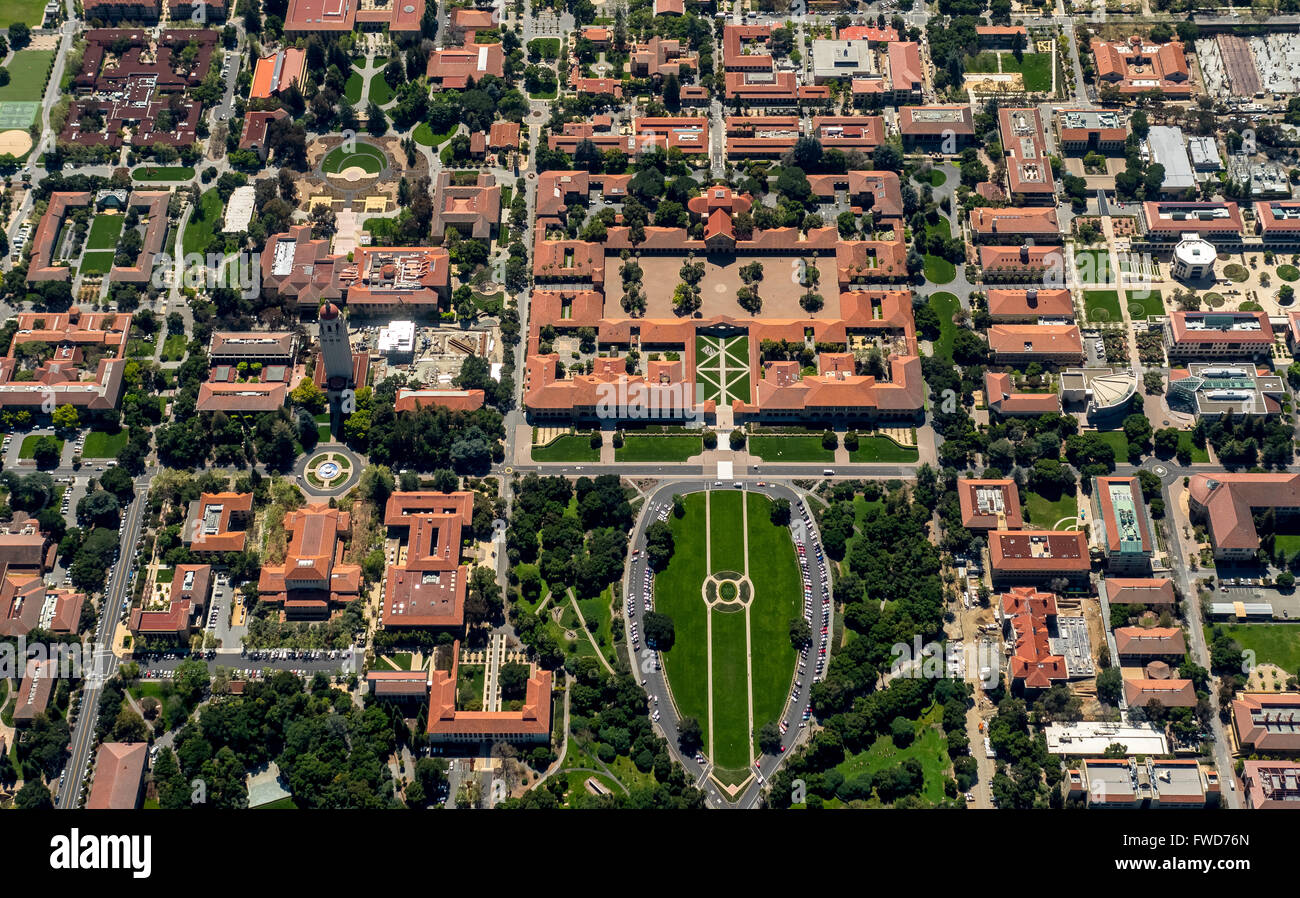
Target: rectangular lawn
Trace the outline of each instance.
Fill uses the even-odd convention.
[[[568,434],[559,437],[545,446],[534,446],[532,450],[533,461],[541,462],[576,462],[599,461],[600,451],[590,447],[590,434]]]
[[[910,463],[918,460],[919,454],[917,448],[901,446],[885,436],[863,436],[859,435],[859,448],[850,452],[851,461],[855,463]]]
[[[1295,675],[1300,669],[1300,623],[1252,623],[1248,624],[1219,624],[1206,627],[1207,643],[1211,637],[1211,630],[1220,626],[1245,650],[1255,651],[1257,663],[1276,664],[1289,674]]]
[[[83,458],[91,459],[110,458],[116,457],[118,453],[128,442],[128,431],[123,429],[115,434],[110,434],[100,431],[91,431],[86,437],[82,453]]]
[[[697,492],[684,495],[686,514],[680,519],[670,514],[667,520],[674,536],[674,555],[667,568],[654,577],[655,610],[670,617],[674,621],[675,643],[671,649],[663,653],[663,661],[675,703],[683,716],[697,718],[704,733],[705,745],[708,740],[708,691],[707,612],[701,593],[706,571],[705,493]],[[634,584],[634,599],[641,602],[640,585]]]
[[[709,521],[711,557],[711,572],[731,571],[739,573],[744,571],[745,555],[744,536],[742,530],[742,492],[733,489],[710,491]]]
[[[711,615],[713,676],[714,752],[713,760],[719,767],[742,771],[750,762],[749,703],[746,631],[746,615],[741,611],[725,612],[713,611]]]
[[[0,89],[0,101],[23,101],[28,102],[41,101],[44,95],[47,78],[54,55],[54,51],[46,50],[22,50],[16,52],[7,66],[10,76],[10,82]],[[22,0],[6,0],[6,6],[10,3],[20,3]],[[6,14],[0,13],[0,21],[4,20]]]
[[[701,453],[703,449],[702,438],[694,435],[625,435],[623,447],[615,449],[615,459],[619,462],[655,461],[674,462],[681,462],[693,455]]]
[[[1119,322],[1123,320],[1119,302],[1118,292],[1113,290],[1102,291],[1084,291],[1084,298],[1085,313],[1089,322]]]
[[[820,435],[756,435],[749,438],[749,447],[751,454],[757,455],[766,462],[820,463],[833,462],[835,453],[822,447]]]
[[[86,241],[86,250],[115,250],[124,225],[125,217],[117,214],[102,214],[96,216],[91,223]]]
[[[1068,517],[1077,517],[1078,511],[1076,497],[1068,492],[1054,499],[1026,490],[1024,508],[1027,525],[1032,524],[1032,529],[1054,529],[1057,522]]]

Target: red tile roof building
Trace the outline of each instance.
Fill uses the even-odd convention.
[[[179,565],[174,568],[167,608],[163,610],[147,610],[137,607],[131,613],[128,627],[136,638],[182,643],[186,642],[197,627],[201,627],[210,596],[212,572],[211,564],[197,565]]]
[[[1138,34],[1124,41],[1106,41],[1096,37],[1092,38],[1090,48],[1094,57],[1099,86],[1115,86],[1127,100],[1154,90],[1162,94],[1165,99],[1188,99],[1192,94],[1190,75],[1182,44],[1177,41],[1160,44],[1145,42]]]
[[[242,552],[246,545],[248,525],[252,516],[253,497],[251,493],[222,492],[218,493],[203,493],[190,507],[185,530],[182,534],[182,541],[192,552],[202,556],[211,553]]]
[[[419,31],[427,0],[377,0],[373,3],[362,3],[357,0],[290,0],[289,7],[284,23],[284,33],[292,37],[303,36],[321,32],[351,32],[356,25],[361,25],[363,30],[413,33]]]
[[[1120,627],[1113,630],[1118,654],[1120,660],[1130,659],[1143,663],[1152,659],[1160,659],[1181,662],[1186,653],[1186,643],[1183,631],[1178,627]]]
[[[46,586],[40,568],[27,568],[5,565],[0,568],[0,637],[13,637],[24,636],[38,630],[50,633],[74,635],[79,631],[81,612],[86,596],[66,589],[55,589]]]
[[[1094,151],[1109,154],[1123,152],[1129,132],[1126,121],[1118,111],[1095,109],[1062,109],[1057,111],[1055,119],[1062,149],[1066,152],[1081,155]]]
[[[306,60],[306,50],[290,47],[259,58],[255,65],[253,79],[250,91],[250,99],[269,99],[296,83],[301,86]]]
[[[1002,145],[1005,152],[1009,195],[1013,203],[1024,205],[1055,205],[1054,182],[1046,145],[1043,125],[1038,107],[1001,107],[998,113]]]
[[[1136,678],[1123,680],[1125,698],[1129,708],[1139,710],[1147,708],[1152,701],[1166,708],[1192,708],[1196,706],[1197,700],[1193,682],[1189,679],[1160,679]]]
[[[1251,760],[1244,761],[1241,777],[1247,809],[1283,809],[1300,810],[1300,763],[1272,760]]]
[[[88,810],[120,810],[141,808],[144,794],[144,778],[148,757],[148,743],[127,743],[105,742],[100,745],[96,758],[93,783],[85,805]]]
[[[1054,594],[1037,590],[1031,587],[1016,587],[1000,597],[1000,616],[1011,637],[1012,653],[1009,659],[1007,673],[1010,680],[1018,682],[1026,689],[1045,689],[1056,683],[1067,681],[1069,677],[1065,658],[1052,650],[1050,641],[1057,614],[1057,600]]]
[[[53,265],[53,256],[64,219],[69,210],[90,205],[93,195],[89,192],[59,192],[51,192],[45,212],[38,223],[32,242],[33,253],[28,265],[27,282],[32,283],[57,280],[68,281],[71,271],[67,265]]]
[[[1169,312],[1164,328],[1164,344],[1170,360],[1211,360],[1220,358],[1265,360],[1270,357],[1274,340],[1274,333],[1267,313],[1263,311],[1253,312],[1232,311],[1214,312],[1194,312],[1175,310]]]
[[[496,184],[494,176],[488,173],[480,173],[476,184],[471,186],[452,185],[452,171],[445,170],[440,173],[435,188],[432,239],[441,243],[448,227],[455,227],[462,237],[472,237],[476,239],[489,239],[496,231],[501,215],[501,188]]]
[[[552,676],[550,671],[535,668],[527,683],[525,700],[520,711],[463,711],[456,708],[460,644],[458,639],[453,646],[452,671],[432,670],[430,677],[430,690],[427,732],[432,742],[476,743],[502,741],[533,744],[544,744],[550,741],[552,709]]]
[[[472,411],[483,407],[485,400],[485,392],[480,389],[465,390],[445,389],[413,389],[402,387],[397,391],[394,408],[397,412],[413,411],[419,408],[434,406],[441,407],[456,411]]]
[[[1094,517],[1091,535],[1106,562],[1109,571],[1119,574],[1143,574],[1149,571],[1156,546],[1153,530],[1140,484],[1136,477],[1109,476],[1094,478],[1093,495]]]
[[[981,243],[1021,244],[1027,239],[1032,239],[1037,243],[1061,243],[1062,238],[1055,208],[1013,208],[973,207],[968,216],[975,241]]]
[[[1279,472],[1275,473],[1217,472],[1210,474],[1199,473],[1191,476],[1188,486],[1189,512],[1193,520],[1207,522],[1216,560],[1253,560],[1260,547],[1260,537],[1255,524],[1255,515],[1271,509],[1279,519],[1291,519],[1300,513],[1300,473]]]
[[[1060,396],[1054,392],[1041,393],[1017,392],[1010,374],[986,371],[985,378],[986,401],[991,411],[1003,417],[1037,417],[1044,414],[1056,414],[1061,412]]]
[[[472,82],[477,82],[487,75],[504,77],[504,52],[501,44],[478,44],[468,40],[462,47],[435,49],[430,55],[426,69],[426,75],[435,88],[464,89]]]
[[[346,261],[345,257],[331,256],[328,240],[312,238],[312,224],[290,225],[290,231],[270,236],[261,257],[261,284],[283,296],[295,297],[299,313],[317,310],[323,301],[341,299],[343,292],[338,276]]]
[[[1075,312],[1072,297],[1069,289],[993,289],[986,292],[989,316],[997,323],[1042,323],[1042,319],[1074,320]]]
[[[12,719],[15,727],[30,725],[37,716],[45,713],[51,699],[59,672],[57,660],[52,658],[44,660],[31,659],[27,661],[25,672],[13,694],[13,702]]]
[[[1061,365],[1082,363],[1084,358],[1081,332],[1076,324],[994,324],[988,330],[988,339],[994,364],[1018,365],[1035,361],[1039,363]]]
[[[1065,254],[1060,246],[1042,246],[1025,244],[1020,246],[982,245],[978,247],[978,258],[984,283],[1047,283],[1055,286],[1065,282]]]
[[[1024,524],[1018,492],[1015,482],[1009,479],[964,479],[958,481],[957,488],[962,526],[970,530],[1009,530],[1020,529]]]
[[[905,146],[922,148],[954,155],[974,140],[973,115],[969,105],[951,105],[904,106],[899,108],[898,125]]]
[[[1159,243],[1178,243],[1186,233],[1193,233],[1210,242],[1239,244],[1244,225],[1239,206],[1234,202],[1160,201],[1146,201],[1142,206],[1147,241]]]
[[[389,565],[386,569],[381,621],[385,628],[418,627],[457,628],[464,624],[464,609],[470,570],[460,559],[462,532],[472,524],[474,494],[461,491],[453,493],[419,492],[393,494],[387,502],[384,523],[389,529],[389,537],[399,542],[398,563]]]
[[[1011,49],[1015,47],[1016,39],[1020,38],[1020,48],[1028,47],[1028,32],[1025,26],[1008,26],[982,25],[975,26],[980,48]]]
[[[258,581],[259,602],[281,606],[284,619],[325,618],[333,608],[358,599],[361,585],[361,565],[344,561],[346,547],[342,541],[351,531],[351,514],[317,502],[285,514],[283,527],[290,536],[285,561],[281,564],[263,564]]]
[[[630,52],[629,66],[630,72],[634,77],[666,77],[670,74],[681,76],[683,66],[697,72],[700,68],[698,56],[685,52],[679,40],[654,36],[646,42],[635,45]]]
[[[1103,583],[1109,602],[1113,605],[1140,605],[1154,607],[1171,607],[1177,604],[1177,596],[1174,590],[1172,581],[1168,578],[1140,578],[1106,577]]]
[[[450,304],[450,259],[448,251],[441,247],[370,247],[356,247],[351,264],[345,262],[339,272],[339,281],[344,290],[349,311],[359,314],[398,317],[435,313]],[[467,219],[460,224],[472,233],[477,224]],[[448,198],[448,202],[455,210],[458,200]],[[492,188],[496,191],[499,215],[499,188]],[[453,217],[460,218],[459,213],[453,213]]]
[[[16,316],[18,327],[6,356],[0,360],[0,408],[39,408],[51,397],[56,405],[70,404],[81,410],[100,411],[115,408],[121,395],[123,371],[128,362],[125,350],[131,326],[131,315],[124,313],[83,313],[75,306],[64,313],[21,313]],[[30,342],[44,343],[52,349],[52,355],[33,369],[25,369],[16,353],[17,347]],[[22,369],[31,374],[30,378],[19,380],[17,376]]]
[[[1243,693],[1231,703],[1231,713],[1239,752],[1244,754],[1261,753],[1272,755],[1300,755],[1300,693],[1290,692],[1277,694]]]
[[[1268,246],[1295,248],[1300,245],[1300,201],[1292,200],[1274,200],[1270,201],[1257,201],[1254,208],[1259,232]]]
[[[1048,531],[1024,530],[1020,531],[993,531],[989,533],[988,542],[992,574],[995,582],[1030,582],[1045,583],[1059,576],[1078,583],[1087,580],[1091,567],[1087,538],[1083,531]]]

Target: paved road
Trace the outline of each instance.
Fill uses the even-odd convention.
[[[55,807],[62,809],[79,807],[81,801],[81,788],[89,765],[97,718],[100,692],[104,683],[116,673],[117,659],[112,652],[112,640],[125,603],[130,601],[128,585],[131,581],[124,573],[140,533],[151,474],[135,479],[136,498],[128,506],[121,530],[118,556],[128,561],[111,580],[101,601],[99,617],[89,649],[82,693],[76,720],[73,725],[70,757],[59,786]]]
[[[810,647],[806,664],[798,672],[782,718],[789,726],[782,738],[785,752],[776,756],[763,755],[756,764],[763,782],[752,779],[744,791],[730,801],[708,777],[713,765],[706,756],[703,765],[678,748],[679,718],[665,675],[653,650],[634,644],[629,634],[626,649],[634,675],[641,679],[649,697],[651,714],[658,712],[660,716],[656,726],[668,742],[671,752],[705,792],[709,806],[721,808],[752,808],[758,804],[765,784],[786,756],[808,731],[799,725],[813,682],[820,677],[817,660],[819,650],[825,649],[829,656],[829,637],[820,636],[820,622],[813,618],[814,644]],[[671,508],[673,495],[716,489],[734,490],[730,481],[720,488],[710,483],[685,481],[662,484],[647,495],[635,528],[630,548],[638,556],[629,563],[624,593],[627,600],[625,609],[629,624],[643,625],[647,565],[646,548],[646,529],[658,519],[659,511]],[[787,484],[766,482],[761,488],[754,480],[742,481],[745,490],[790,500],[793,520],[799,521],[803,495]],[[811,516],[806,525],[806,543],[813,588],[829,601],[829,584],[818,582],[817,557],[821,545]],[[814,616],[819,603],[814,601]],[[833,629],[827,616],[828,630]]]

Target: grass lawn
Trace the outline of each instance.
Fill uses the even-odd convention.
[[[101,251],[97,252],[86,252],[83,256],[80,271],[83,275],[100,275],[107,274],[112,268],[116,255],[115,251]]]
[[[942,171],[938,169],[932,169],[930,173],[930,182],[931,186],[936,188],[942,186],[946,183],[946,174]]]
[[[621,462],[653,461],[680,462],[703,451],[702,437],[684,434],[664,435],[644,435],[634,434],[624,436],[624,446],[615,450],[615,460]]]
[[[560,40],[557,38],[536,38],[530,41],[527,48],[530,53],[536,53],[545,59],[557,59],[560,49]]]
[[[1119,322],[1123,320],[1119,303],[1118,292],[1114,290],[1084,291],[1084,305],[1087,319],[1092,322]]]
[[[850,452],[850,460],[855,463],[870,463],[874,462],[889,463],[908,463],[918,461],[919,454],[917,448],[900,446],[888,437],[880,436],[867,436],[859,435],[859,448]]]
[[[1145,295],[1141,295],[1136,291],[1130,291],[1126,293],[1126,297],[1130,317],[1135,320],[1144,320],[1151,317],[1163,315],[1165,310],[1161,290],[1147,290]]]
[[[675,631],[675,645],[663,654],[665,669],[677,707],[683,716],[697,718],[704,732],[704,744],[708,744],[707,662],[708,656],[706,642],[707,610],[700,593],[706,570],[705,493],[697,492],[684,495],[686,514],[680,519],[670,514],[667,520],[674,536],[674,554],[667,568],[655,577],[655,609],[673,619]]]
[[[930,295],[929,304],[939,318],[941,331],[939,339],[934,345],[934,356],[947,359],[951,362],[953,345],[958,327],[953,321],[953,317],[960,308],[960,301],[956,295],[948,292],[940,292]]]
[[[192,179],[195,175],[195,171],[193,167],[184,166],[158,167],[147,166],[138,168],[132,171],[133,180],[150,182],[169,181],[184,181]]]
[[[128,433],[126,429],[121,429],[117,434],[110,434],[100,431],[92,431],[87,434],[82,453],[82,457],[88,459],[115,458],[119,451],[128,443]]]
[[[345,88],[344,95],[346,100],[354,106],[360,102],[362,89],[364,84],[364,79],[361,73],[354,70],[350,74],[345,83]],[[377,76],[381,81],[383,76]]]
[[[1023,510],[1027,525],[1032,525],[1032,529],[1055,529],[1058,522],[1065,518],[1077,518],[1078,510],[1075,494],[1067,493],[1054,499],[1026,490]],[[1066,524],[1062,529],[1071,525]]]
[[[565,434],[545,446],[534,446],[532,450],[533,461],[542,462],[576,462],[599,461],[600,450],[591,448],[590,443],[590,434]]]
[[[393,97],[393,90],[387,83],[382,74],[372,77],[370,84],[368,99],[382,106],[391,101]]]
[[[924,257],[924,275],[926,282],[940,285],[950,283],[955,279],[956,269],[953,263],[938,256],[927,254]]]
[[[1190,431],[1182,431],[1179,436],[1179,451],[1185,450],[1191,453],[1191,459],[1192,463],[1208,463],[1210,459],[1207,449],[1195,445]]]
[[[709,494],[710,545],[711,549],[710,564],[711,572],[716,573],[724,571],[744,572],[745,548],[742,530],[742,492],[734,489],[712,490]]]
[[[1114,282],[1110,269],[1110,258],[1107,250],[1076,250],[1074,254],[1077,275],[1082,283],[1101,284],[1108,284]]]
[[[1277,266],[1276,273],[1282,281],[1293,282],[1300,279],[1300,269],[1293,265],[1287,264]]]
[[[999,69],[998,53],[991,51],[985,51],[968,58],[965,68],[966,71],[978,74],[997,73]]]
[[[10,83],[0,88],[0,101],[40,102],[43,98],[47,79],[55,52],[47,50],[23,50],[15,53],[7,68],[10,74]],[[7,0],[5,7],[16,5],[22,0],[15,0],[11,3]],[[6,14],[0,14],[0,23],[6,18]]]
[[[0,6],[0,28],[7,28],[12,24],[21,22],[33,27],[39,26],[42,22],[45,3],[40,0],[7,0],[4,4]]]
[[[183,234],[182,245],[185,253],[204,253],[223,223],[224,212],[223,203],[215,187],[200,195],[198,207],[191,213]],[[201,207],[202,217],[196,219],[196,214]]]
[[[125,216],[117,214],[102,214],[96,216],[92,222],[86,240],[86,250],[115,250],[124,225]]]
[[[27,459],[34,458],[36,441],[39,439],[39,435],[30,435],[24,438],[20,446],[19,457],[23,459]],[[57,440],[57,441],[61,453],[64,440]]]
[[[1104,431],[1097,434],[1105,442],[1113,447],[1116,464],[1123,464],[1127,463],[1129,456],[1129,445],[1126,435],[1121,431]]]
[[[612,663],[616,660],[611,630],[612,616],[611,606],[612,595],[608,586],[599,596],[578,601],[583,616],[588,623],[595,621],[597,625],[596,631],[591,634],[603,655]]]
[[[436,135],[427,122],[421,122],[414,130],[412,135],[414,140],[421,145],[428,147],[436,147],[447,141],[459,125],[454,125],[445,132]]]
[[[384,153],[376,147],[363,141],[357,141],[353,150],[349,152],[341,145],[333,149],[324,159],[322,167],[326,173],[337,173],[354,166],[370,174],[377,174],[385,167],[387,159]]]
[[[713,678],[713,712],[714,716],[713,761],[724,768],[741,769],[749,766],[752,736],[749,732],[749,719],[746,615],[741,611],[726,613],[714,611],[711,615]]]
[[[834,461],[834,452],[821,447],[821,435],[754,435],[749,438],[749,452],[766,461],[822,463]]]
[[[773,525],[770,520],[770,499],[759,494],[746,493],[748,505],[748,547],[751,560],[749,575],[754,587],[754,599],[750,607],[751,640],[753,647],[752,667],[755,731],[769,721],[778,721],[790,689],[797,655],[789,639],[789,621],[801,615],[801,587],[799,570],[788,528]]]
[[[1221,628],[1245,650],[1254,650],[1257,663],[1276,664],[1289,674],[1295,675],[1300,669],[1300,623],[1254,623],[1250,624],[1218,624],[1205,626],[1207,643],[1210,639],[1212,630]]]
[[[187,345],[187,339],[185,334],[171,334],[166,337],[163,347],[161,357],[161,361],[181,361],[184,359]]]
[[[880,737],[867,750],[847,756],[836,768],[849,780],[865,773],[874,774],[886,769],[895,767],[908,758],[914,758],[920,762],[923,770],[924,782],[921,794],[926,800],[937,803],[943,799],[943,781],[949,768],[945,738],[941,732],[942,706],[936,704],[916,722],[916,736],[909,746],[900,750],[889,735]]]
[[[1020,72],[1023,77],[1025,91],[1050,91],[1052,87],[1052,53],[1024,53],[1018,62],[1013,53],[1003,53],[1002,58],[1002,72]]]

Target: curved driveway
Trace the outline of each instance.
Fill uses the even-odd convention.
[[[829,636],[822,636],[815,615],[818,602],[813,601],[813,641],[804,670],[796,673],[782,719],[790,725],[781,738],[786,751],[776,756],[761,755],[756,765],[763,782],[751,778],[745,789],[732,801],[708,778],[712,765],[706,756],[704,765],[682,753],[678,745],[679,716],[665,675],[653,652],[643,646],[640,650],[633,649],[629,634],[625,645],[634,676],[643,679],[652,712],[658,709],[661,718],[655,724],[669,743],[670,751],[705,792],[709,806],[721,808],[751,808],[757,805],[766,782],[809,730],[800,726],[803,711],[807,708],[812,683],[821,677],[817,667],[817,651],[824,647],[829,661]],[[628,620],[642,626],[647,527],[658,519],[659,510],[671,507],[673,495],[710,490],[733,490],[737,482],[742,483],[744,491],[761,493],[771,498],[785,498],[791,502],[792,524],[802,520],[801,511],[806,509],[802,494],[787,484],[764,481],[741,481],[682,481],[662,484],[647,495],[633,532],[630,551],[639,551],[635,560],[630,561],[624,587],[624,611]],[[830,599],[830,586],[820,582],[815,559],[821,543],[809,511],[806,546],[814,596]]]

